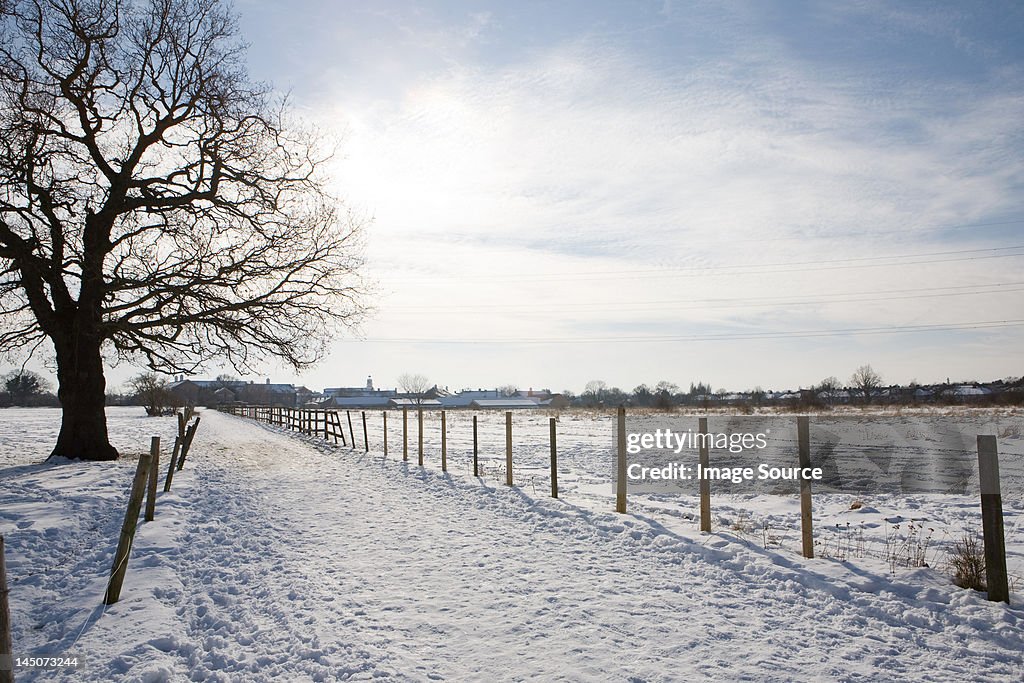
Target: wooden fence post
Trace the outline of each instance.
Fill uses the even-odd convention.
[[[4,536],[0,535],[0,683],[14,683],[13,666],[12,625],[8,599],[8,586],[6,576]]]
[[[421,468],[424,464],[423,436],[423,412],[422,408],[418,408],[418,463]]]
[[[441,409],[441,466],[442,472],[447,472],[447,448],[446,425],[446,412]]]
[[[348,443],[344,433],[344,428],[337,409],[332,413],[333,417],[333,423],[336,428],[336,433],[335,442],[337,442],[337,435],[340,434],[342,446],[348,446]]]
[[[802,545],[803,557],[808,558],[814,558],[812,519],[812,496],[810,478],[801,477],[800,482],[801,511]],[[801,469],[811,467],[810,458],[809,416],[798,416],[799,462]]]
[[[408,461],[408,411],[407,407],[402,407],[402,423],[403,445],[403,461]]]
[[[552,417],[549,420],[550,444],[550,460],[551,482],[551,496],[558,499],[557,463],[556,428],[556,418]]]
[[[177,470],[181,472],[187,455],[199,424],[201,418],[198,416],[187,431],[183,442],[177,466]]]
[[[700,510],[700,532],[711,532],[710,493],[710,480],[705,476],[701,476],[699,480]],[[702,473],[707,471],[709,464],[709,447],[707,442],[708,424],[706,417],[700,417],[699,422],[699,433],[701,440],[699,446],[699,463]]]
[[[513,466],[512,443],[512,412],[507,410],[506,415],[506,485],[513,486]]]
[[[387,457],[388,453],[388,444],[387,421],[387,414],[386,410],[382,410],[383,424],[383,448],[384,456]]]
[[[145,506],[145,521],[154,521],[157,488],[160,446],[160,436],[153,436],[151,439],[151,451],[150,449],[151,462],[149,470],[146,505]]]
[[[351,439],[351,444],[350,448],[354,449],[355,447],[354,432],[352,424],[351,415],[350,411],[346,410],[347,424],[348,422],[350,441]]]
[[[1009,603],[1008,577],[1006,568],[1005,545],[996,436],[979,434],[977,441],[979,464],[979,479],[981,494],[983,533],[985,551],[988,600]]]
[[[362,424],[364,435],[364,452],[368,453],[369,449],[368,444],[368,438],[367,423],[366,412],[362,410],[361,414],[362,420]]]
[[[475,477],[479,476],[478,471],[478,434],[477,415],[474,414],[473,419],[473,476]]]
[[[111,576],[104,597],[103,604],[110,605],[116,603],[119,598],[135,533],[149,469],[151,455],[145,454],[140,457],[135,476],[130,490],[129,501],[111,571]]]
[[[627,488],[626,483],[627,471],[626,448],[626,415],[624,406],[619,406],[617,413],[617,453],[616,498],[616,512],[625,513],[627,508]]]
[[[172,481],[176,466],[176,462],[182,442],[181,437],[176,437],[169,464],[169,468],[165,480],[164,491],[165,493],[170,491]]]

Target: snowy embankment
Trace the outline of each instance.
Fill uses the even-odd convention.
[[[302,681],[390,677],[411,680],[687,680],[704,675],[715,680],[1020,680],[1024,671],[1024,609],[986,602],[983,595],[957,588],[931,568],[900,572],[894,579],[885,571],[833,560],[803,560],[791,552],[768,551],[727,531],[705,535],[666,528],[655,516],[615,515],[467,476],[462,471],[448,475],[378,454],[351,453],[206,410],[188,464],[158,503],[156,521],[140,525],[120,603],[103,610],[99,608],[134,463],[0,466],[0,531],[7,539],[16,654],[79,654],[86,668],[62,676],[68,680]],[[148,432],[170,437],[171,421],[142,421],[146,429],[132,435],[136,454],[146,449]],[[134,431],[134,423],[112,419],[112,431]],[[34,672],[19,672],[19,680],[34,680]]]

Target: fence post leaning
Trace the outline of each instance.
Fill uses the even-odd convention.
[[[187,431],[183,443],[178,461],[177,468],[178,472],[182,470],[184,463],[199,424],[201,418],[197,416],[195,420]]]
[[[160,436],[153,436],[151,439],[151,451],[150,449],[151,463],[149,469],[146,503],[144,521],[153,521],[155,516],[155,510],[158,476],[160,445]]]
[[[996,437],[989,435],[978,435],[977,442],[979,465],[979,480],[981,495],[982,516],[988,599],[992,601],[1009,603],[1008,575],[1007,576],[1001,495]]]
[[[710,491],[710,480],[702,474],[699,480],[700,514],[700,532],[711,532]],[[706,436],[708,432],[708,422],[706,417],[700,417],[698,430],[701,438],[699,446],[699,463],[702,473],[706,473],[709,466],[709,448]]]
[[[175,437],[175,442],[174,444],[167,474],[165,478],[164,492],[170,492],[172,481],[176,466],[176,462],[182,442],[181,437]]]
[[[810,478],[801,476],[800,481],[801,511],[802,545],[803,556],[809,559],[814,558],[812,519],[812,495]],[[810,467],[809,416],[799,416],[797,419],[798,425],[799,463],[802,470]]]
[[[355,448],[354,432],[352,424],[351,413],[349,410],[346,410],[346,414],[349,431],[349,434],[351,442],[350,448],[353,449]]]
[[[550,460],[551,482],[551,497],[558,498],[557,461],[556,428],[556,418],[552,417],[549,420],[550,442]]]
[[[507,410],[506,415],[506,486],[513,486],[513,466],[512,443],[512,412]]]
[[[341,435],[341,442],[343,446],[348,446],[348,442],[345,436],[344,432],[344,428],[341,420],[340,415],[336,409],[332,414],[334,419],[334,423],[337,429],[337,433]]]
[[[387,414],[386,410],[382,410],[383,424],[383,453],[385,457],[388,455],[388,444],[387,421]]]
[[[130,492],[128,505],[120,534],[118,546],[115,554],[110,577],[103,602],[106,606],[116,603],[119,598],[136,529],[150,463],[150,455],[144,454],[140,458]]]

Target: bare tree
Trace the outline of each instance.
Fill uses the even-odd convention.
[[[174,411],[175,407],[181,403],[171,390],[167,379],[153,372],[147,372],[138,375],[129,380],[129,384],[135,395],[136,400],[144,406],[148,415],[153,416],[165,415]]]
[[[864,403],[866,404],[870,403],[872,392],[881,386],[882,380],[880,376],[875,372],[871,366],[866,364],[861,366],[855,370],[851,377],[851,385],[859,389],[863,393]]]
[[[601,403],[605,398],[605,393],[607,389],[607,383],[602,380],[591,380],[585,385],[584,390],[581,396],[588,405],[595,406]]]
[[[830,406],[834,403],[837,394],[842,388],[838,379],[834,376],[829,376],[821,381],[817,386],[811,388],[816,390],[821,398],[823,398],[825,403]]]
[[[419,374],[405,373],[398,377],[398,384],[403,392],[415,398],[417,405],[420,405],[427,391],[433,387],[426,376]]]
[[[326,192],[319,170],[327,156],[316,153],[311,131],[297,131],[286,119],[287,104],[275,101],[268,86],[249,81],[235,16],[222,0],[11,0],[0,7],[0,352],[30,354],[47,341],[53,346],[63,417],[54,455],[98,460],[118,457],[108,438],[104,413],[104,359],[141,360],[153,371],[191,373],[209,360],[225,360],[243,374],[271,355],[301,369],[322,357],[334,332],[360,320],[359,226]]]

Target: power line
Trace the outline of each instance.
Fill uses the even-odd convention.
[[[501,304],[501,310],[516,309],[531,312],[572,312],[593,310],[604,311],[627,310],[642,310],[654,306],[670,306],[672,311],[702,309],[710,305],[722,308],[741,308],[846,303],[869,303],[900,300],[1000,294],[1024,291],[1024,281],[983,285],[971,285],[946,287],[885,290],[866,292],[861,296],[845,293],[822,295],[813,298],[795,299],[787,297],[742,297],[671,300],[570,303],[554,306],[539,304]],[[495,306],[491,305],[445,307],[387,307],[388,312],[420,314],[457,313],[495,313]],[[960,291],[969,289],[978,291]]]
[[[715,240],[707,239],[687,240],[687,246],[769,243],[795,241],[842,240],[854,238],[884,239],[897,242],[908,241],[904,238],[915,238],[925,234],[956,232],[971,229],[1017,225],[1024,225],[1024,217],[1012,220],[954,224],[943,226],[930,226],[917,229],[909,228],[896,228],[879,231],[864,230],[845,233],[773,235],[769,237],[741,237]],[[547,237],[528,240],[517,246],[493,245],[494,239],[481,239],[470,233],[460,233],[448,231],[447,235],[455,240],[472,241],[473,246],[485,249],[489,252],[517,253],[526,250],[547,251],[547,249],[535,249],[534,244],[550,246],[550,241]],[[603,241],[615,246],[616,250],[638,248],[649,249],[660,244],[669,244],[667,240],[645,239],[643,243],[612,239]],[[412,234],[421,234],[419,225],[403,225],[399,227]],[[675,228],[676,233],[685,227]]]
[[[599,337],[506,338],[464,339],[368,338],[359,342],[443,345],[456,344],[552,344],[686,342],[715,341],[739,341],[769,339],[787,339],[800,338],[915,333],[990,329],[1024,326],[1024,319],[981,321],[965,323],[947,323],[877,327],[847,328],[823,330],[806,330],[790,332],[774,331],[764,331],[745,333],[721,333],[697,335],[666,335]]]
[[[417,280],[393,279],[389,283],[414,284],[439,284],[476,278],[485,283],[522,283],[578,281],[591,281],[605,279],[611,276],[627,276],[631,279],[647,279],[691,277],[710,277],[715,275],[782,274],[787,273],[920,265],[1019,257],[1024,256],[1024,252],[1007,254],[1003,253],[980,255],[989,252],[1000,252],[1024,249],[1024,245],[1005,247],[870,257],[762,264],[743,264],[712,266],[682,266],[674,268],[653,268],[622,270],[586,271],[561,275],[536,275],[512,277],[494,277],[488,274],[461,273]],[[971,256],[957,256],[953,258],[931,258],[932,256],[975,254]],[[904,261],[898,259],[918,259]]]

